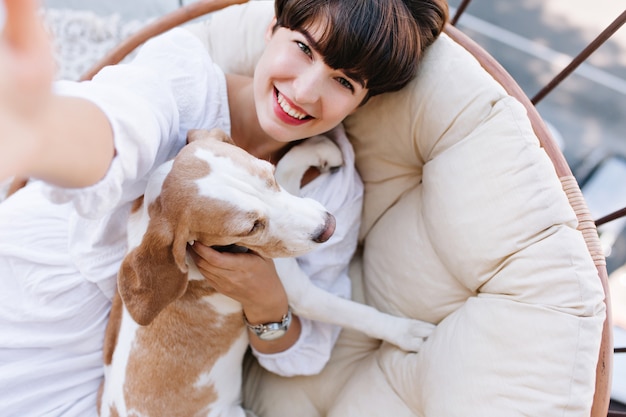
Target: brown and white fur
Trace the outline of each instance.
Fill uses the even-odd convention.
[[[313,285],[299,267],[295,258],[313,249],[330,237],[334,229],[334,218],[316,201],[295,196],[304,173],[311,165],[325,171],[342,164],[341,152],[329,139],[317,137],[291,149],[276,167],[276,177],[286,177],[285,184],[293,193],[278,185],[272,164],[255,158],[232,144],[224,132],[190,131],[189,142],[173,160],[160,166],[150,178],[145,194],[134,209],[129,220],[128,233],[129,252],[123,261],[118,277],[118,294],[114,300],[104,346],[105,378],[100,392],[99,411],[102,417],[130,416],[153,417],[199,416],[242,417],[246,415],[240,405],[241,367],[248,340],[240,303],[214,291],[206,282],[187,253],[188,242],[198,241],[211,246],[237,245],[248,248],[264,256],[275,258],[276,267],[285,288],[293,311],[302,316],[356,329],[416,352],[434,327],[427,323],[383,314],[370,307],[337,297]]]

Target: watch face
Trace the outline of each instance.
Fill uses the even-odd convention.
[[[290,308],[287,313],[283,318],[281,322],[277,323],[271,323],[255,325],[250,325],[247,321],[244,313],[244,319],[249,329],[255,333],[257,337],[263,340],[269,341],[278,339],[285,335],[290,326],[292,316]]]
[[[286,329],[282,328],[278,328],[276,329],[266,329],[263,333],[259,334],[259,338],[266,341],[273,340],[280,338],[286,333]]]

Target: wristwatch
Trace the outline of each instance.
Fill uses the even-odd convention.
[[[283,316],[281,321],[254,325],[250,324],[244,314],[244,321],[247,327],[257,335],[261,340],[270,341],[278,339],[285,335],[291,323],[292,315],[291,309],[289,307],[287,313]]]

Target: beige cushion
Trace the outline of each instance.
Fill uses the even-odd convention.
[[[246,401],[262,416],[313,416],[523,416],[589,416],[594,389],[595,373],[604,316],[603,294],[596,270],[576,226],[576,220],[550,162],[533,133],[523,107],[503,91],[465,50],[444,35],[428,50],[417,78],[400,92],[375,97],[345,122],[366,188],[362,231],[362,256],[356,255],[351,274],[359,299],[388,312],[438,323],[437,329],[419,354],[407,353],[345,330],[329,364],[319,376],[286,379],[270,375],[252,364],[246,380]],[[264,45],[263,35],[273,15],[272,1],[258,1],[224,10],[193,29],[205,41],[212,56],[228,71],[251,74]]]

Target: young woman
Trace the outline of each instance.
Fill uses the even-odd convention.
[[[37,20],[35,0],[5,0],[7,18],[0,47],[0,180],[14,174],[39,178],[0,205],[0,402],[4,415],[95,416],[95,397],[102,374],[101,345],[118,268],[126,248],[125,224],[132,200],[142,194],[147,177],[155,167],[175,155],[184,144],[188,129],[218,127],[229,132],[237,144],[257,157],[277,162],[292,142],[326,132],[341,146],[346,164],[337,174],[312,180],[302,192],[324,204],[338,218],[335,236],[321,249],[298,260],[316,284],[347,297],[350,291],[346,268],[355,248],[363,188],[353,166],[352,151],[339,123],[371,96],[401,88],[414,76],[420,53],[437,38],[447,18],[446,0],[358,0],[276,0],[276,19],[266,33],[267,46],[252,78],[224,74],[213,63],[200,42],[184,29],[175,29],[146,43],[132,63],[105,68],[90,83],[57,82],[50,89],[53,72],[46,36]],[[205,276],[217,290],[241,302],[246,317],[251,324],[281,322],[289,304],[272,261],[253,254],[222,254],[196,243],[194,256]],[[264,367],[282,375],[318,373],[327,361],[338,334],[336,327],[294,317],[284,337],[267,341],[250,332],[250,345]]]

